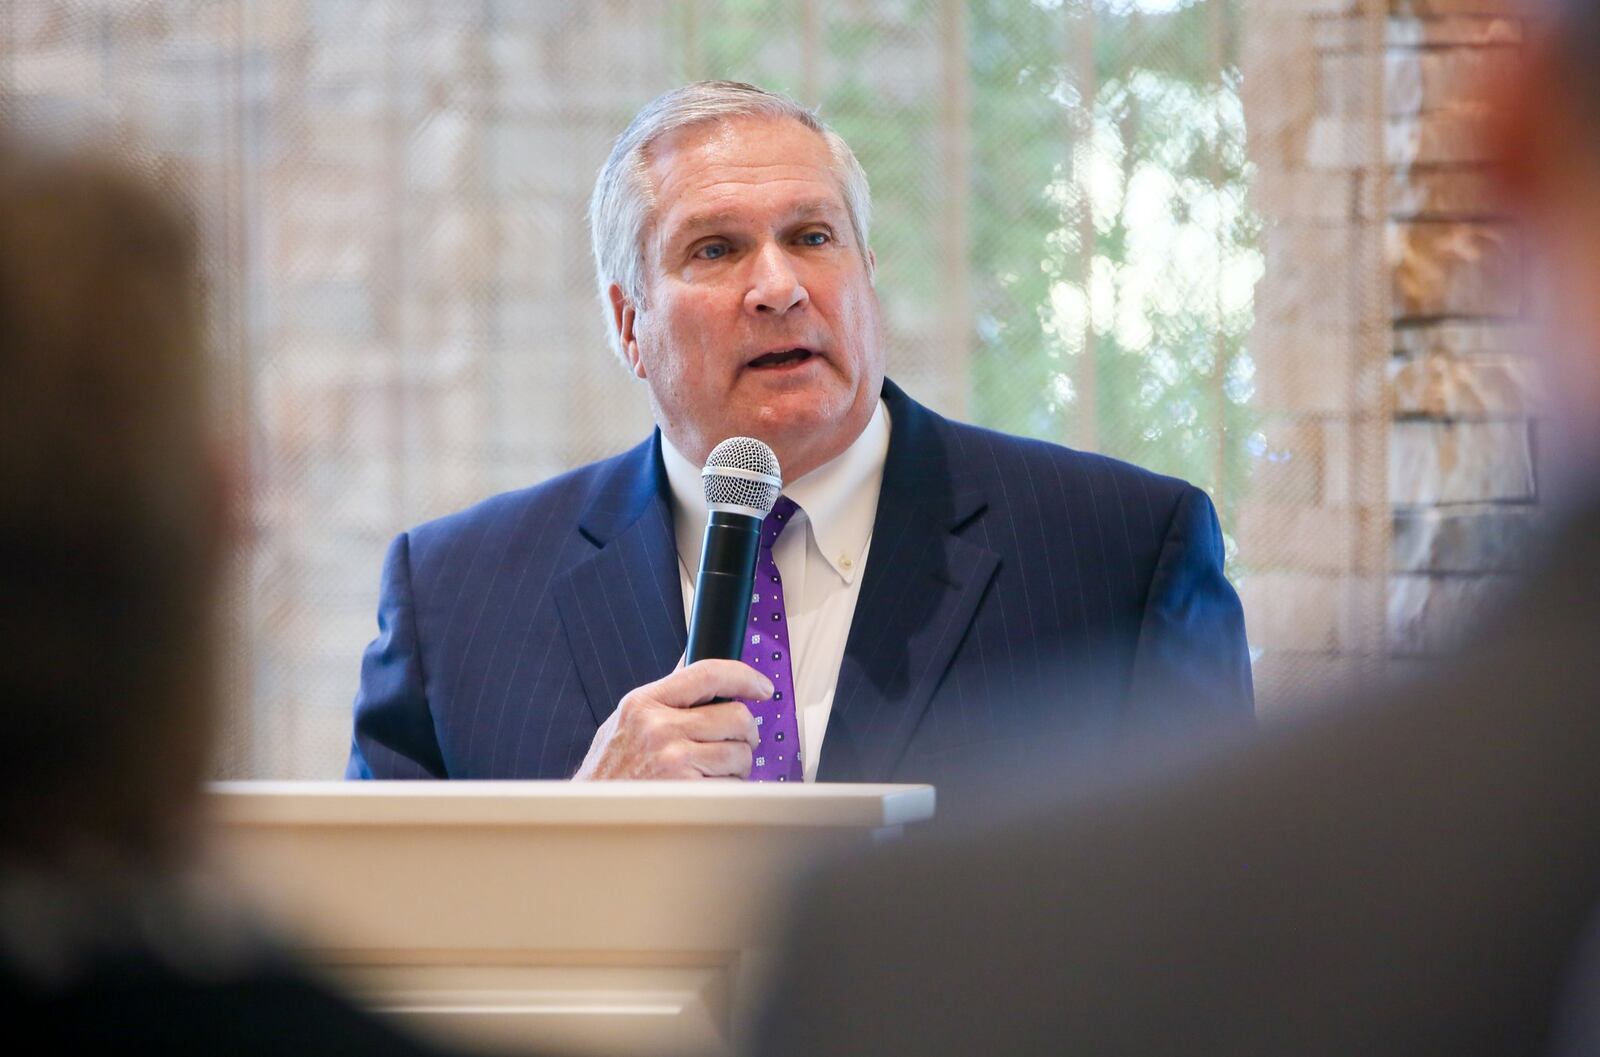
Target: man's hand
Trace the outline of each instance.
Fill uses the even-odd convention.
[[[748,777],[759,738],[758,728],[746,704],[733,698],[770,699],[775,689],[765,677],[741,661],[702,660],[628,693],[598,731],[573,780],[610,779],[688,779],[711,778],[743,779]]]

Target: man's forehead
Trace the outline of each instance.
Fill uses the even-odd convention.
[[[824,157],[830,154],[824,135],[794,118],[783,115],[741,114],[698,121],[663,134],[649,144],[644,152],[652,168],[673,163],[679,155],[701,152],[728,153],[781,143],[786,147],[783,153],[792,155],[797,145],[802,151],[813,145]]]
[[[826,139],[799,122],[785,117],[741,117],[681,129],[652,145],[648,162],[656,200],[650,225],[657,240],[674,240],[704,230],[746,224],[784,223],[814,215],[836,221],[848,215],[847,206]]]
[[[694,126],[673,133],[654,144],[647,155],[651,183],[661,205],[670,205],[680,198],[703,198],[708,201],[696,205],[696,213],[718,208],[733,210],[748,197],[740,192],[745,188],[781,191],[790,184],[796,197],[822,198],[826,192],[800,190],[800,185],[822,183],[832,190],[836,185],[832,154],[824,137],[798,122],[788,118],[740,118]]]

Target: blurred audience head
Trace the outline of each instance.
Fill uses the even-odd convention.
[[[1594,460],[1600,445],[1600,62],[1600,5],[1591,0],[1527,0],[1529,40],[1508,83],[1490,85],[1489,149],[1497,164],[1507,201],[1521,223],[1528,240],[1525,296],[1530,314],[1546,327],[1538,339],[1557,428],[1541,437],[1554,442],[1552,478],[1562,486],[1577,485],[1586,500],[1595,489],[1600,467]]]
[[[195,251],[188,220],[146,181],[107,160],[24,143],[0,130],[0,497],[0,800],[0,859],[48,859],[91,852],[112,860],[158,858],[176,851],[186,836],[209,750],[212,715],[212,606],[225,522],[223,491],[206,418]]]

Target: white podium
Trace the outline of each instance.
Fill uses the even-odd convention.
[[[931,786],[818,784],[482,782],[224,783],[210,787],[220,869],[306,953],[365,1001],[424,1030],[490,1049],[617,1054],[729,1053],[751,1007],[790,886],[816,858],[897,834],[904,825],[933,817],[934,791]]]

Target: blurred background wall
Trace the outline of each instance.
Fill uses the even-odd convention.
[[[1252,163],[1251,201],[1262,219],[1265,267],[1248,347],[1259,372],[1256,398],[1266,455],[1252,464],[1248,499],[1236,510],[1241,579],[1264,706],[1388,673],[1402,675],[1452,646],[1465,626],[1523,566],[1539,511],[1535,467],[1538,379],[1530,358],[1537,344],[1519,234],[1499,211],[1480,136],[1484,97],[1516,54],[1525,30],[1509,0],[1256,0],[1246,21],[1242,70]]]
[[[854,146],[870,176],[891,376],[935,409],[989,425],[1117,455],[1195,481],[1217,501],[1249,623],[1262,708],[1358,683],[1447,647],[1461,620],[1519,566],[1536,502],[1533,394],[1517,234],[1496,215],[1473,136],[1478,79],[1522,39],[1505,0],[437,0],[14,0],[0,9],[0,113],[36,134],[110,139],[131,157],[176,173],[203,220],[223,418],[247,452],[253,495],[228,632],[232,674],[222,774],[255,777],[333,777],[342,771],[360,650],[373,633],[378,569],[388,539],[414,523],[632,445],[650,429],[643,391],[606,351],[584,219],[587,195],[610,142],[640,105],[667,87],[702,76],[751,80],[814,105]]]

